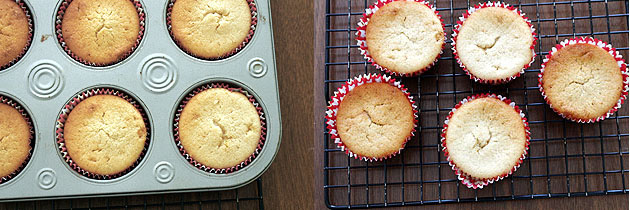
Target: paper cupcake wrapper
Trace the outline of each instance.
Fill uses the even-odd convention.
[[[95,88],[81,92],[66,103],[58,117],[55,127],[56,139],[58,149],[64,161],[69,165],[71,169],[88,178],[100,180],[111,180],[123,176],[131,171],[138,166],[145,156],[149,147],[151,138],[151,128],[146,114],[144,110],[136,100],[122,91],[116,89],[104,87],[105,88]],[[85,170],[78,166],[72,159],[68,153],[65,145],[64,130],[64,125],[72,110],[81,102],[86,99],[96,95],[110,95],[119,97],[125,100],[134,106],[142,116],[147,132],[144,148],[138,158],[129,168],[117,174],[111,175],[106,175],[96,174]]]
[[[21,7],[27,18],[28,23],[29,27],[29,32],[26,46],[23,49],[19,56],[18,56],[7,64],[0,66],[0,71],[4,70],[10,67],[16,63],[25,55],[27,51],[30,47],[32,42],[34,28],[33,23],[33,21],[30,10],[22,0],[15,0],[16,3]]]
[[[361,75],[348,81],[334,93],[334,95],[329,102],[326,113],[326,126],[329,131],[330,136],[341,150],[346,152],[345,153],[349,156],[355,159],[360,159],[364,161],[379,161],[393,157],[400,153],[407,143],[415,134],[418,121],[418,111],[412,96],[400,81],[397,81],[386,75],[372,74],[368,74],[366,75]],[[338,134],[336,122],[338,109],[345,96],[355,88],[368,83],[387,83],[401,90],[408,99],[413,111],[413,123],[414,125],[412,130],[406,139],[397,151],[384,157],[379,157],[381,158],[364,156],[353,152],[347,148],[343,141]]]
[[[537,36],[535,32],[535,29],[531,22],[525,15],[526,14],[514,7],[502,2],[497,2],[493,3],[489,1],[488,2],[479,4],[469,8],[457,22],[457,25],[454,26],[451,40],[452,50],[454,56],[457,62],[467,75],[476,82],[479,82],[485,84],[501,84],[506,83],[516,78],[525,73],[525,69],[529,68],[534,61],[536,56],[535,50],[535,46],[537,42]],[[507,78],[502,79],[490,80],[482,79],[477,77],[468,70],[461,60],[456,49],[457,36],[463,24],[471,14],[478,10],[487,7],[502,7],[514,12],[523,18],[530,28],[532,33],[533,41],[530,47],[532,52],[532,56],[531,61],[527,64],[525,64],[521,70],[515,74]]]
[[[416,76],[425,72],[435,65],[443,52],[444,41],[440,48],[440,52],[437,56],[432,63],[427,66],[412,73],[401,73],[393,71],[385,67],[378,64],[373,58],[369,52],[366,40],[366,34],[367,26],[372,15],[380,8],[389,3],[396,1],[402,1],[400,0],[379,0],[369,7],[363,15],[358,24],[357,32],[355,33],[357,42],[361,55],[373,66],[380,70],[392,75],[409,77]],[[446,40],[445,26],[441,17],[434,6],[430,4],[426,1],[420,0],[406,0],[409,1],[413,1],[418,2],[423,4],[432,10],[439,19],[442,26],[442,29],[445,35],[444,40]]]
[[[236,48],[229,52],[219,57],[215,58],[205,58],[198,56],[193,53],[186,50],[173,35],[171,23],[172,23],[171,15],[173,6],[176,0],[170,0],[167,9],[166,20],[167,28],[172,39],[180,49],[189,55],[199,59],[206,60],[219,60],[224,59],[231,56],[235,54],[245,47],[253,37],[255,31],[257,26],[257,8],[255,4],[254,0],[246,0],[250,8],[251,15],[250,30],[248,34],[241,44]]]
[[[256,100],[254,96],[250,94],[245,90],[230,84],[224,83],[209,83],[200,86],[189,92],[179,104],[175,117],[173,127],[175,143],[179,149],[180,153],[190,164],[203,171],[216,174],[225,174],[237,171],[245,167],[249,164],[259,155],[266,140],[266,130],[267,132],[266,120],[262,108]],[[261,133],[257,148],[248,158],[237,165],[227,168],[215,168],[207,166],[193,159],[186,151],[180,140],[179,131],[179,122],[182,111],[189,101],[197,94],[212,88],[222,88],[234,92],[239,92],[246,96],[256,109],[259,115],[261,126]]]
[[[63,37],[62,30],[62,21],[65,14],[65,11],[70,4],[74,0],[63,0],[59,8],[55,17],[55,32],[59,42],[61,46],[68,55],[75,60],[85,65],[97,67],[102,67],[106,66],[113,65],[122,61],[130,56],[138,47],[140,43],[144,36],[145,30],[145,18],[146,16],[142,5],[139,0],[130,0],[134,5],[138,13],[139,19],[139,24],[140,28],[137,39],[134,45],[130,50],[121,56],[121,58],[116,61],[112,63],[97,63],[89,62],[81,58],[73,53],[66,44]]]
[[[452,109],[444,122],[444,126],[441,135],[441,143],[444,154],[448,162],[458,179],[469,188],[477,189],[478,188],[482,188],[487,185],[496,181],[499,181],[515,172],[520,166],[528,153],[531,136],[530,138],[530,128],[527,119],[524,114],[516,104],[509,99],[500,95],[490,94],[476,94],[478,95],[469,96],[461,101]],[[500,100],[512,107],[521,116],[525,130],[526,142],[525,148],[521,156],[509,172],[490,179],[481,179],[473,177],[460,169],[457,166],[450,158],[446,141],[446,135],[448,128],[448,124],[450,119],[460,106],[466,103],[479,98],[495,98]]]
[[[622,105],[627,98],[629,90],[630,78],[630,72],[621,55],[615,48],[603,41],[590,37],[580,37],[578,38],[566,39],[552,48],[543,60],[541,71],[538,75],[538,85],[541,93],[546,102],[552,109],[555,112],[564,118],[579,123],[594,123],[606,119],[615,113]],[[601,116],[587,120],[574,118],[570,116],[567,116],[557,110],[556,109],[549,100],[543,88],[544,80],[543,82],[543,77],[546,65],[552,56],[565,46],[576,44],[581,43],[593,45],[602,48],[615,58],[620,69],[623,79],[623,85],[621,96],[618,100],[616,105],[607,112]]]
[[[29,127],[29,134],[30,132],[29,143],[30,147],[28,156],[17,170],[6,176],[0,178],[0,184],[6,183],[18,175],[26,166],[30,160],[32,156],[32,152],[35,145],[34,136],[35,138],[35,132],[33,127],[33,123],[30,116],[27,112],[21,105],[10,98],[6,96],[0,95],[0,103],[5,104],[12,107],[18,111],[23,117]]]

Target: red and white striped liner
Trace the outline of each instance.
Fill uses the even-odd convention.
[[[19,56],[15,58],[7,64],[0,66],[0,71],[4,70],[10,67],[16,63],[25,55],[27,51],[30,47],[32,42],[33,33],[34,29],[32,17],[29,9],[25,3],[21,0],[15,0],[16,4],[17,4],[21,7],[27,18],[28,23],[29,27],[29,32],[26,46],[23,49]]]
[[[506,83],[516,78],[525,73],[525,69],[529,68],[534,61],[536,56],[534,49],[537,42],[537,39],[534,26],[532,25],[530,20],[524,15],[526,14],[514,7],[502,2],[497,2],[493,3],[489,1],[488,2],[479,4],[469,8],[457,22],[457,25],[454,26],[451,40],[452,50],[454,56],[457,62],[467,75],[476,82],[479,82],[485,84],[501,84]],[[527,64],[525,64],[521,70],[515,74],[507,78],[495,80],[487,80],[479,78],[474,75],[468,70],[459,57],[457,50],[456,51],[457,36],[463,24],[471,14],[478,10],[487,7],[502,7],[514,12],[520,16],[521,16],[531,29],[533,40],[532,44],[530,46],[532,53],[532,57],[531,61]]]
[[[327,128],[331,137],[335,142],[339,148],[351,157],[367,161],[379,161],[390,158],[399,154],[414,134],[416,130],[418,120],[417,107],[411,95],[401,82],[393,79],[389,76],[376,74],[369,74],[365,75],[361,75],[348,81],[334,93],[334,95],[329,102],[326,113],[326,119]],[[397,152],[391,154],[385,157],[378,158],[374,157],[368,157],[357,154],[351,151],[347,148],[338,134],[336,123],[337,114],[338,108],[346,95],[355,88],[368,83],[387,83],[401,90],[408,99],[413,111],[414,118],[413,123],[414,125],[412,130]]]
[[[477,189],[478,188],[482,188],[487,185],[496,181],[498,181],[510,175],[518,169],[528,153],[531,136],[530,138],[530,128],[527,119],[524,114],[516,104],[509,99],[500,95],[491,94],[485,93],[487,94],[480,94],[469,96],[461,101],[452,109],[444,122],[444,127],[441,134],[441,141],[442,149],[446,158],[455,174],[461,182],[469,188]],[[521,116],[525,130],[526,141],[525,148],[522,155],[509,172],[490,179],[479,179],[471,176],[460,170],[454,162],[450,158],[446,141],[446,135],[448,128],[448,124],[450,119],[457,110],[459,108],[466,103],[479,98],[493,98],[501,100],[510,106]]]
[[[429,8],[433,11],[440,21],[444,34],[446,34],[445,29],[444,31],[445,26],[443,22],[441,17],[434,6],[430,4],[426,1],[420,0],[379,0],[369,7],[363,15],[358,24],[357,32],[355,33],[357,42],[361,55],[376,68],[387,73],[397,76],[401,76],[410,77],[418,75],[423,73],[429,69],[436,64],[441,55],[443,51],[444,41],[440,48],[440,52],[432,63],[426,67],[417,71],[413,73],[401,73],[393,71],[376,63],[370,54],[368,48],[366,40],[366,34],[367,26],[372,15],[381,7],[389,3],[396,1],[413,1],[418,2],[423,4]],[[446,37],[443,39],[446,40]]]
[[[63,37],[62,30],[62,21],[65,14],[65,11],[70,4],[74,0],[64,0],[61,4],[57,12],[55,22],[55,32],[59,42],[66,53],[75,60],[85,65],[97,67],[102,67],[106,66],[113,65],[129,57],[138,47],[140,43],[144,36],[145,28],[145,14],[144,9],[142,5],[139,0],[130,0],[134,5],[138,13],[139,21],[139,26],[140,28],[137,39],[134,45],[130,50],[121,56],[121,58],[116,61],[112,63],[97,63],[89,62],[84,59],[77,56],[72,52],[66,44]]]
[[[217,58],[208,59],[206,58],[200,57],[186,50],[180,44],[175,38],[171,29],[172,29],[171,22],[172,24],[171,14],[173,6],[176,0],[170,0],[169,5],[168,3],[166,18],[167,28],[172,39],[181,50],[194,57],[199,59],[208,60],[220,60],[231,56],[235,54],[245,47],[253,37],[255,30],[257,26],[257,8],[254,0],[246,0],[250,8],[251,14],[250,30],[247,36],[239,46],[231,51]]]
[[[613,115],[622,105],[627,98],[629,90],[630,78],[630,72],[620,53],[609,44],[603,41],[589,37],[580,37],[578,38],[566,39],[552,48],[543,60],[541,71],[538,75],[538,85],[541,93],[547,104],[558,114],[564,118],[579,123],[591,123],[600,121]],[[575,44],[579,43],[590,44],[601,48],[607,51],[616,60],[621,72],[623,79],[623,85],[621,96],[616,105],[603,115],[596,118],[586,120],[573,118],[569,116],[566,116],[555,109],[552,104],[548,99],[543,88],[543,75],[547,64],[551,57],[564,46]]]
[[[146,155],[151,139],[150,124],[148,120],[147,115],[141,105],[134,99],[127,94],[117,89],[104,87],[100,88],[95,88],[84,91],[75,96],[67,103],[61,111],[56,122],[55,129],[57,146],[60,153],[65,162],[75,171],[79,173],[79,174],[88,178],[100,180],[111,180],[122,176],[130,172],[139,165],[139,164]],[[134,106],[140,113],[145,124],[147,132],[144,148],[136,161],[127,169],[115,175],[105,175],[97,174],[84,170],[75,163],[69,155],[65,146],[64,129],[64,125],[72,110],[81,102],[86,99],[96,95],[108,95],[117,96],[125,100]]]
[[[256,100],[255,97],[242,88],[226,83],[208,83],[196,88],[186,95],[184,99],[180,103],[175,115],[173,127],[175,142],[182,156],[192,165],[205,172],[219,174],[225,174],[237,171],[245,167],[255,159],[262,150],[263,147],[266,140],[266,133],[267,129],[265,116],[262,108]],[[261,126],[261,133],[257,148],[248,158],[237,165],[227,168],[215,168],[209,167],[195,160],[187,153],[180,140],[179,131],[179,122],[182,111],[188,102],[197,94],[212,88],[222,88],[234,92],[239,92],[246,96],[256,109],[259,115]]]
[[[29,115],[25,109],[21,105],[10,98],[6,96],[0,95],[0,103],[5,104],[12,107],[18,111],[23,117],[29,127],[29,134],[30,132],[29,141],[29,145],[30,147],[28,156],[26,158],[19,168],[10,174],[6,176],[0,178],[0,184],[6,183],[18,175],[26,166],[30,160],[32,156],[33,149],[35,145],[34,136],[35,138],[35,132],[33,127],[33,123]]]

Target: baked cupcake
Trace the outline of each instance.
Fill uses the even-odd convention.
[[[574,121],[585,123],[597,122],[610,116],[621,106],[628,93],[628,71],[622,56],[610,45],[602,41],[591,38],[575,38],[562,42],[551,50],[544,60],[539,78],[539,86],[544,98],[553,110],[565,118]]]
[[[25,165],[31,153],[31,127],[29,123],[21,113],[14,107],[4,103],[0,103],[0,152],[0,160],[1,158],[0,167],[0,183],[10,178]],[[0,97],[0,101],[4,98]]]
[[[329,103],[327,114],[327,122],[331,137],[342,151],[346,151],[349,156],[367,161],[382,160],[397,155],[404,148],[406,143],[413,135],[416,125],[417,111],[412,98],[404,87],[394,80],[388,77],[374,74],[360,76],[349,81],[337,91]]]
[[[529,67],[534,60],[535,55],[534,48],[536,41],[534,29],[530,22],[521,11],[507,4],[498,2],[494,3],[489,2],[481,4],[469,9],[460,19],[454,29],[452,37],[453,53],[458,63],[471,78],[478,82],[492,84],[505,83],[523,74],[525,69]]]
[[[500,96],[484,94],[468,97],[455,106],[446,119],[442,133],[442,145],[444,154],[458,177],[467,187],[476,189],[502,179],[511,174],[520,166],[527,153],[529,142],[529,127],[526,119],[518,107],[508,99]]]
[[[424,1],[417,0],[413,1],[383,0],[377,2],[369,8],[361,19],[356,34],[362,55],[377,68],[395,75],[410,76],[419,74],[427,70],[434,65],[442,52],[445,36],[443,24],[440,15],[436,12],[435,8]]]
[[[127,100],[117,95],[92,95],[80,101],[70,112],[65,121],[63,129],[63,146],[67,152],[67,158],[71,159],[70,163],[77,166],[80,170],[96,176],[114,178],[122,175],[134,167],[144,153],[148,130],[142,115],[138,109]]]
[[[21,57],[23,56],[30,43],[31,37],[29,18],[27,15],[26,10],[23,6],[18,5],[15,0],[0,0],[0,11],[3,11],[0,15],[0,34],[3,34],[0,37],[0,70],[4,69],[15,62]]]
[[[233,172],[248,164],[259,151],[262,144],[263,126],[259,109],[253,105],[253,97],[247,96],[238,89],[233,89],[225,87],[216,87],[203,90],[195,94],[185,104],[178,119],[176,138],[176,142],[182,147],[184,154],[190,157],[193,164],[209,172],[218,173]]]
[[[233,54],[244,46],[251,38],[256,23],[255,14],[255,8],[253,0],[221,0],[217,1],[209,0],[172,0],[172,5],[168,15],[171,35],[181,49],[194,56],[202,59],[213,60],[223,58]]]
[[[85,64],[99,66],[103,66],[113,64],[125,58],[137,47],[139,40],[142,36],[141,19],[137,7],[141,4],[128,0],[71,0],[67,8],[62,5],[60,18],[61,22],[60,41],[68,53],[75,59]]]

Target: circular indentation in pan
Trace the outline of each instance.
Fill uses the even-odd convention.
[[[55,61],[49,60],[44,60],[36,63],[31,66],[31,70],[28,76],[28,84],[30,92],[36,96],[42,98],[51,98],[58,94],[63,88],[64,83],[61,68]]]
[[[141,62],[140,71],[140,78],[142,81],[144,86],[151,91],[158,93],[168,91],[172,87],[173,87],[177,80],[178,70],[176,65],[172,58],[164,54],[157,53],[151,55],[147,57]]]
[[[45,190],[49,190],[55,186],[57,181],[56,174],[54,170],[49,168],[42,168],[38,173],[38,174],[37,178],[39,187]]]

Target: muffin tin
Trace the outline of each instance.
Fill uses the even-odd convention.
[[[32,44],[24,56],[16,63],[0,72],[0,95],[8,97],[22,105],[32,119],[35,132],[33,154],[26,167],[10,180],[0,184],[0,201],[45,199],[69,197],[116,196],[122,195],[233,189],[245,185],[259,177],[269,166],[275,157],[280,142],[281,124],[270,9],[268,0],[255,0],[258,21],[253,37],[245,47],[232,56],[219,60],[209,61],[198,59],[187,54],[178,47],[167,31],[166,16],[169,0],[141,1],[146,18],[144,36],[136,50],[127,58],[111,66],[95,67],[85,65],[69,57],[58,42],[55,33],[55,18],[58,9],[64,0],[50,1],[24,1],[31,12],[34,27]],[[147,113],[150,129],[151,142],[144,158],[132,171],[118,178],[102,180],[88,178],[71,169],[58,150],[55,134],[55,125],[59,115],[65,104],[78,94],[92,88],[110,88],[120,90],[134,98]],[[226,83],[241,87],[256,98],[263,110],[267,126],[266,139],[261,151],[252,162],[240,170],[224,174],[208,173],[193,166],[180,154],[173,137],[173,119],[182,98],[195,87],[210,82]]]

